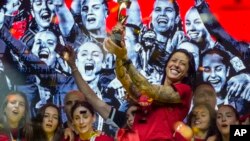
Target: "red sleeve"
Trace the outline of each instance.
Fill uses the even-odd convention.
[[[176,83],[178,84],[174,84],[174,87],[177,92],[178,92],[181,97],[182,98],[190,95],[191,97],[192,95],[192,91],[190,86],[186,84],[180,83]]]
[[[8,136],[9,135],[1,134],[0,135],[0,141],[9,141],[10,140]]]
[[[186,114],[187,114],[191,105],[192,95],[192,90],[190,86],[186,84],[180,83],[176,84],[174,84],[174,87],[175,89],[179,94],[181,98],[182,107],[185,112],[184,113],[180,113],[183,114],[185,113]]]

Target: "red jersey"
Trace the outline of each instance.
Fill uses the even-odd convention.
[[[138,134],[138,132],[133,130],[129,129],[120,128],[117,133],[116,138],[117,141],[140,141]]]
[[[174,85],[174,86],[176,90],[179,94],[181,98],[181,103],[175,104],[166,104],[166,106],[156,107],[157,106],[152,106],[152,108],[150,112],[146,117],[146,121],[142,123],[141,119],[145,117],[145,114],[136,113],[134,122],[133,127],[133,129],[137,130],[141,141],[150,141],[155,140],[159,141],[164,140],[174,140],[173,137],[174,130],[173,128],[174,124],[178,121],[183,121],[186,116],[188,113],[190,107],[192,95],[192,92],[191,87],[185,84],[179,83]]]
[[[0,131],[0,141],[11,141],[11,138],[13,138],[15,140],[22,141],[26,141],[25,137],[22,135],[24,135],[23,130],[23,128],[20,129],[16,128],[15,129],[11,129],[11,135],[8,133],[7,133]],[[22,133],[17,133],[20,132]],[[12,137],[11,136],[12,134]]]

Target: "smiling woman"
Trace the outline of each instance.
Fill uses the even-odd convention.
[[[48,66],[52,66],[55,65],[56,59],[56,54],[57,54],[55,50],[57,43],[57,39],[56,35],[53,32],[49,31],[41,31],[36,34],[34,38],[34,43],[31,52],[35,55],[39,57],[41,61],[45,62]]]
[[[193,129],[194,133],[193,137],[194,141],[203,141],[207,140],[208,137],[213,135],[215,134],[217,130],[216,129],[215,118],[216,120],[216,113],[215,109],[208,104],[206,103],[201,103],[194,105],[191,112],[188,116],[188,125]]]
[[[150,83],[144,76],[142,76],[128,58],[127,53],[126,47],[123,41],[120,42],[122,46],[118,46],[110,39],[105,39],[105,45],[106,49],[111,53],[115,54],[117,58],[116,61],[116,73],[117,77],[121,82],[128,93],[130,97],[136,100],[140,110],[136,113],[133,128],[138,131],[139,136],[141,140],[158,140],[162,139],[171,140],[173,139],[173,128],[174,124],[178,121],[182,121],[186,115],[190,106],[191,98],[191,88],[194,82],[193,80],[195,73],[195,69],[193,56],[185,50],[181,49],[172,52],[165,64],[165,72],[162,81],[162,85],[154,85]],[[152,110],[148,110],[146,116],[144,113],[145,106],[140,104],[140,99],[144,96],[148,97],[148,101],[153,99],[153,104],[150,106]],[[118,24],[113,30],[124,32],[124,28]],[[121,125],[117,122],[119,118],[118,116],[117,119],[112,119],[116,124]],[[161,134],[156,134],[152,132],[157,130]],[[155,106],[160,103],[161,103],[161,106]],[[146,119],[146,121],[143,122],[142,119]],[[177,112],[178,114],[174,113]]]
[[[172,53],[165,65],[165,76],[161,85],[153,85],[143,76],[138,72],[127,55],[127,51],[123,41],[120,42],[122,46],[118,46],[113,42],[111,38],[107,38],[104,43],[107,50],[111,53],[116,55],[117,59],[115,68],[117,77],[121,82],[129,95],[130,100],[142,100],[146,101],[153,100],[153,105],[148,104],[148,109],[144,108],[139,102],[135,103],[140,107],[138,111],[135,115],[134,123],[132,128],[138,131],[140,140],[170,140],[174,139],[173,134],[173,126],[175,122],[183,120],[188,112],[191,102],[192,92],[191,88],[194,82],[195,70],[193,56],[185,50],[177,50]],[[75,79],[79,89],[86,97],[87,100],[104,119],[109,121],[110,123],[122,128],[126,121],[124,118],[126,117],[125,113],[117,110],[99,99],[94,92],[83,79],[75,63],[75,55],[72,48],[65,48],[65,52],[69,53],[69,58],[64,58],[67,62],[73,71],[72,74]],[[124,27],[118,24],[113,30],[124,32]],[[153,132],[157,130],[157,134]],[[157,104],[161,103],[161,105]]]
[[[42,0],[30,0],[31,2],[31,12],[34,17],[35,20],[38,26],[39,31],[47,29],[50,25],[55,14],[53,11],[55,10],[55,7],[53,3],[54,2]]]

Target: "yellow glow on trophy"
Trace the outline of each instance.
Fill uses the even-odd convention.
[[[117,17],[119,24],[120,22],[123,26],[124,25],[126,20],[128,16],[126,15],[122,15],[125,13],[121,13],[124,11],[122,10],[125,10],[130,7],[131,3],[131,1],[129,0],[118,0],[119,8]],[[112,33],[111,37],[112,41],[116,43],[119,46],[121,46],[121,43],[120,43],[122,39],[122,33],[119,31],[117,31],[113,30]]]

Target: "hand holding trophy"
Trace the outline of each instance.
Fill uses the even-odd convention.
[[[123,31],[120,30],[123,28],[125,27],[123,27],[125,23],[128,16],[124,15],[122,14],[124,14],[123,11],[127,9],[125,8],[129,8],[131,4],[131,1],[129,0],[118,0],[119,5],[118,16],[117,14],[118,21],[118,25],[117,23],[116,27],[113,28],[111,37],[112,41],[118,45],[119,46],[121,46],[121,42],[123,37]]]
[[[125,34],[125,30],[124,25],[127,18],[127,16],[122,15],[122,10],[129,8],[130,4],[131,4],[130,0],[120,0],[119,3],[118,17],[118,21],[116,25],[112,30],[112,33],[110,38],[106,38],[104,42],[104,46],[108,51],[109,52],[116,55],[116,57],[120,58],[124,60],[128,59],[127,58],[127,52],[124,41],[123,39]]]

